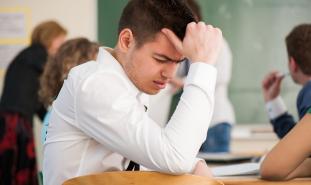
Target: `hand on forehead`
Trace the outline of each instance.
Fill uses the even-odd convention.
[[[192,22],[187,25],[185,37],[182,41],[178,38],[174,32],[169,29],[165,28],[161,30],[166,36],[170,41],[176,49],[179,52],[193,62],[195,61],[199,61],[211,64],[214,64],[218,56],[221,47],[222,39],[222,35],[221,30],[210,25],[207,25],[203,22],[196,23]]]

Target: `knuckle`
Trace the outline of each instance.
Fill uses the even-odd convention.
[[[206,28],[210,30],[214,28],[213,27],[212,25],[206,25]]]

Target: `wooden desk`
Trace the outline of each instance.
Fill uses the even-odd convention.
[[[192,175],[188,174],[180,176],[175,175],[171,175],[155,172],[138,171],[132,172],[123,171],[121,172],[106,172],[98,174],[90,175],[83,176],[70,179],[64,182],[63,185],[222,185],[224,184],[216,180],[205,177]]]
[[[260,179],[256,176],[240,176],[218,178],[214,180],[203,177],[190,175],[186,175],[178,176],[170,175],[154,172],[105,172],[105,173],[83,176],[74,178],[66,181],[63,185],[121,185],[129,184],[142,185],[223,185],[221,184],[228,185],[311,185],[311,178],[307,178],[297,179],[289,181],[265,181]]]
[[[257,177],[233,177],[229,178],[220,178],[216,179],[224,183],[224,185],[311,185],[311,178],[293,179],[295,180],[287,181],[268,181],[262,180]]]

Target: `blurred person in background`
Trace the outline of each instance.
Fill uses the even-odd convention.
[[[58,23],[54,21],[46,21],[36,26],[33,31],[31,37],[31,45],[20,52],[13,60],[10,64],[6,72],[2,96],[0,103],[0,185],[33,185],[38,184],[37,175],[37,170],[34,139],[33,128],[33,121],[34,115],[38,115],[41,121],[46,113],[43,104],[39,102],[38,96],[39,84],[39,78],[43,71],[44,66],[48,58],[53,56],[64,41],[67,33],[66,29]]]
[[[57,96],[71,68],[86,62],[96,60],[97,52],[98,54],[99,44],[92,42],[85,38],[76,38],[67,41],[63,44],[53,58],[49,59],[44,69],[44,71],[40,79],[40,84],[39,97],[41,101],[48,110],[52,103]],[[41,138],[42,144],[45,141],[49,122],[50,111],[48,111],[44,119],[43,124]]]

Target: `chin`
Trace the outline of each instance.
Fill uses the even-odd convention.
[[[142,92],[143,92],[150,95],[155,95],[159,93],[161,91],[159,90],[153,90],[155,89],[151,90],[150,89],[146,90],[142,90]]]

